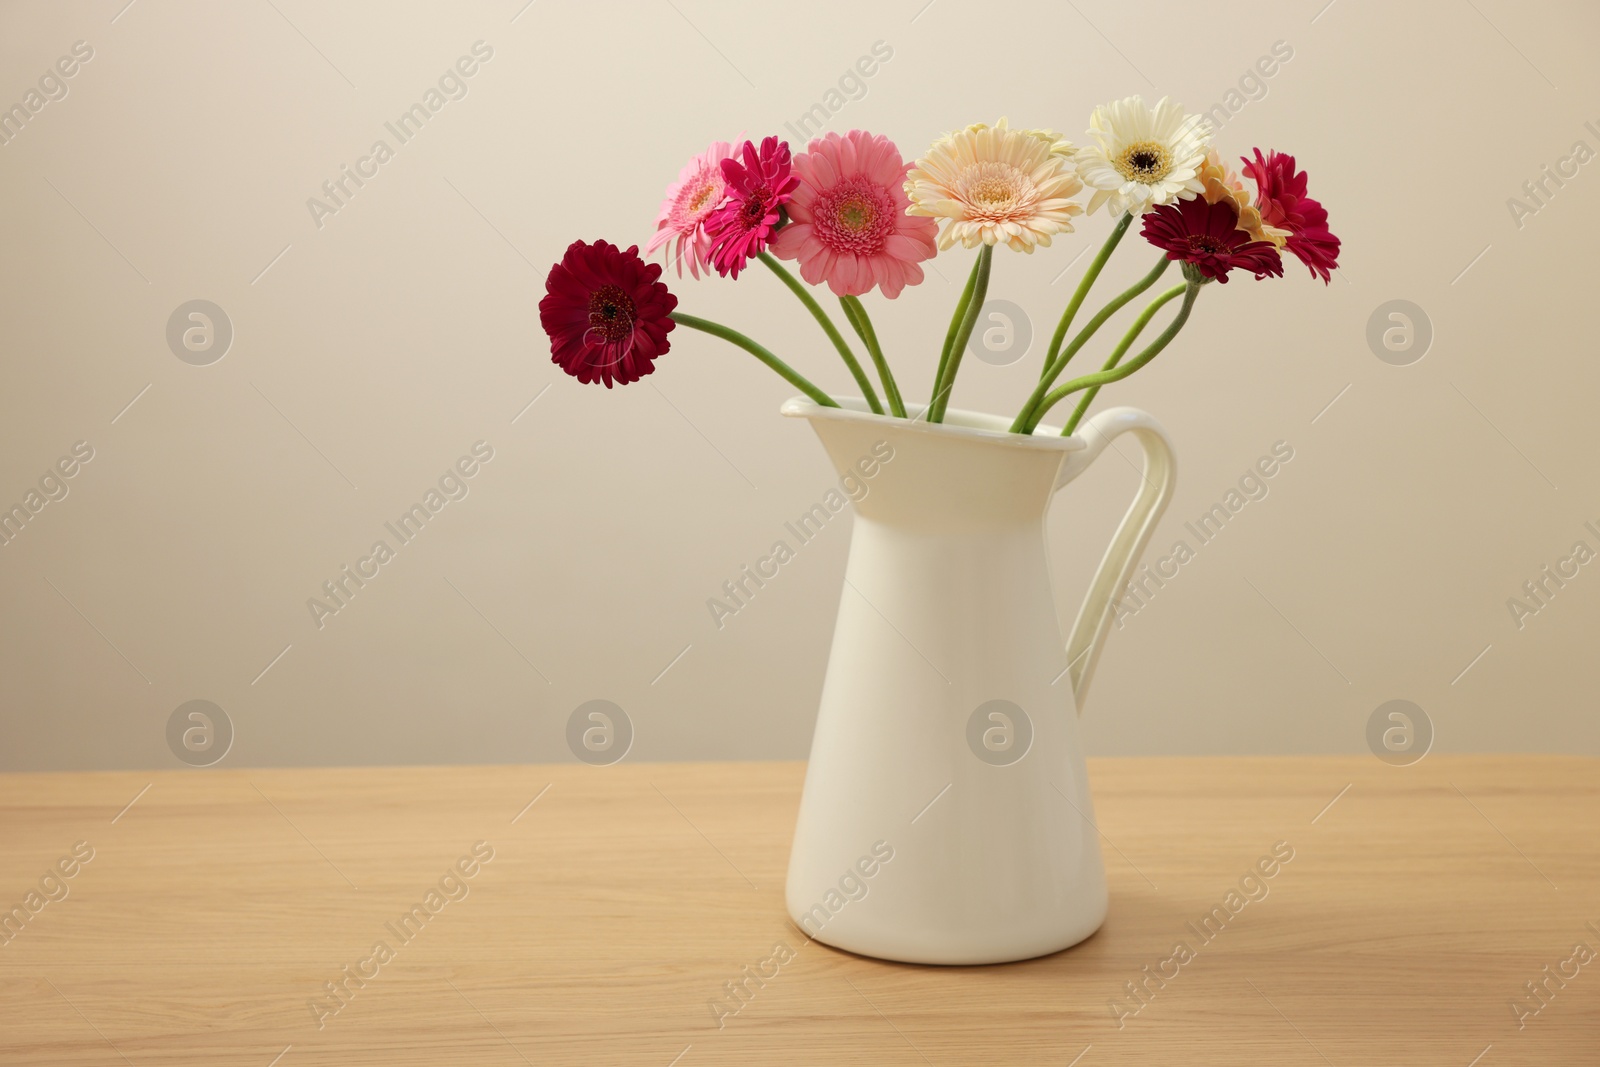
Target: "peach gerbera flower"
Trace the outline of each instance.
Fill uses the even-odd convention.
[[[1248,233],[1253,241],[1268,242],[1281,250],[1284,245],[1289,232],[1265,224],[1253,194],[1246,190],[1239,175],[1224,165],[1215,147],[1208,147],[1204,162],[1195,175],[1205,186],[1201,195],[1206,202],[1213,204],[1227,200],[1232,202],[1238,213],[1238,228]]]
[[[811,141],[806,152],[795,159],[793,168],[801,181],[787,207],[790,222],[778,231],[770,247],[775,257],[798,260],[801,276],[812,285],[825,281],[836,296],[859,296],[878,286],[886,298],[896,298],[906,285],[920,284],[924,276],[918,262],[934,257],[937,223],[905,214],[910,201],[902,187],[908,168],[896,146],[885,136],[854,130],[843,136],[833,132]]]
[[[1046,131],[1010,130],[1004,117],[992,127],[980,123],[942,137],[909,172],[904,186],[911,203],[908,214],[946,219],[937,244],[944,251],[959,241],[966,248],[1003,243],[1013,250],[1031,253],[1035,246],[1050,246],[1052,234],[1073,231],[1071,219],[1082,212],[1084,207],[1070,198],[1083,188],[1070,160],[1061,149],[1065,143]]]

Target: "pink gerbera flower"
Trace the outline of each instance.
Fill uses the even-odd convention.
[[[1244,170],[1258,185],[1257,206],[1270,233],[1286,240],[1288,250],[1305,263],[1312,274],[1329,283],[1331,279],[1330,271],[1336,268],[1341,242],[1329,229],[1327,213],[1319,202],[1307,196],[1307,174],[1303,171],[1296,172],[1294,156],[1271,151],[1264,157],[1257,147],[1254,161],[1241,156]]]
[[[1231,199],[1209,204],[1204,198],[1198,197],[1152,208],[1144,216],[1142,235],[1157,247],[1166,250],[1168,259],[1190,264],[1204,276],[1225,284],[1230,269],[1249,270],[1259,279],[1269,275],[1281,277],[1283,272],[1281,257],[1270,242],[1252,241],[1249,234],[1238,228],[1239,214]]]
[[[732,155],[732,144],[718,141],[712,144],[702,153],[694,157],[682,168],[677,181],[668,187],[657,222],[657,230],[645,248],[647,255],[665,244],[681,278],[685,259],[692,276],[696,278],[708,267],[710,242],[705,226],[707,219],[725,202],[725,181],[720,163]]]
[[[917,263],[935,256],[938,224],[932,217],[907,216],[910,199],[903,187],[910,166],[888,138],[854,129],[844,136],[832,132],[811,141],[806,152],[793,161],[800,183],[787,207],[790,220],[772,240],[771,251],[779,258],[798,260],[801,276],[813,286],[825,280],[835,296],[861,296],[877,285],[887,298],[896,298],[906,285],[921,283],[924,275]]]
[[[761,144],[759,151],[751,141],[745,141],[741,150],[743,162],[731,157],[720,162],[729,199],[706,220],[705,226],[710,238],[709,259],[720,275],[737,278],[748,259],[764,251],[773,232],[783,219],[783,210],[800,181],[792,172],[791,152],[788,144],[770,135]]]
[[[539,305],[541,324],[551,340],[552,361],[583,383],[628,384],[654,371],[653,361],[671,348],[667,335],[677,324],[670,316],[678,301],[659,280],[663,267],[642,261],[635,246],[623,251],[603,240],[592,244],[574,241],[547,275],[547,293]]]

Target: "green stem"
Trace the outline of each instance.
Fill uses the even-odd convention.
[[[1186,284],[1175,286],[1159,295],[1137,318],[1105,362],[1102,370],[1110,370],[1116,367],[1131,346],[1160,308],[1186,291]],[[1068,435],[1073,433],[1101,388],[1097,385],[1085,391],[1077,407],[1063,429],[1063,434]]]
[[[1171,261],[1162,256],[1151,270],[1139,281],[1109,302],[1084,326],[1062,352],[1057,356],[1024,405],[1010,429],[1014,432],[1031,433],[1043,415],[1039,408],[1051,386],[1069,362],[1106,321],[1119,310],[1153,285],[1170,265]]]
[[[748,351],[820,405],[826,407],[840,407],[834,400],[799,373],[767,349],[747,336],[720,324],[680,312],[673,312],[670,317],[680,325],[696,329],[730,342]]]
[[[928,421],[932,423],[942,423],[965,349],[985,300],[991,269],[994,246],[985,243],[979,251],[972,287],[960,325],[950,344],[943,383],[932,403]]]
[[[1183,303],[1174,319],[1156,340],[1146,347],[1130,362],[1114,368],[1093,373],[1071,380],[1049,393],[1040,407],[1040,417],[1056,403],[1071,393],[1108,384],[1130,376],[1151,361],[1166,347],[1182,328],[1188,317],[1200,288],[1200,282],[1191,281],[1186,284]]]
[[[854,377],[873,413],[883,415],[884,409],[870,381],[845,340],[834,325],[831,319],[810,293],[802,282],[796,278],[773,257],[770,252],[762,251],[757,257],[790,288],[812,314],[834,345]]]
[[[966,314],[966,310],[976,284],[979,262],[975,260],[964,288],[956,306],[944,341],[929,403],[923,413],[930,416],[935,406],[949,391],[944,385],[954,339]]]
[[[840,296],[840,302],[847,318],[869,353],[879,373],[891,415],[902,418],[908,417],[902,397],[889,365],[883,353],[866,308],[855,295]]]
[[[1073,320],[1112,252],[1130,227],[1134,217],[1131,212],[1123,215],[1116,224],[1087,270],[1064,311],[1046,354],[1041,370],[1041,381],[1047,377],[1064,341]]]

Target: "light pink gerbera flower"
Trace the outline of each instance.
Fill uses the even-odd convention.
[[[832,132],[811,141],[806,152],[793,162],[801,183],[787,206],[790,222],[775,235],[771,248],[778,258],[798,260],[801,276],[812,285],[825,281],[836,296],[859,296],[878,286],[886,298],[896,298],[906,285],[919,284],[925,275],[917,264],[936,255],[937,221],[905,214],[911,202],[903,187],[909,166],[889,138],[854,129],[843,136]]]
[[[729,142],[713,142],[703,153],[694,157],[682,168],[678,180],[667,189],[657,222],[657,230],[646,246],[647,255],[668,244],[669,267],[675,264],[680,278],[686,259],[692,276],[698,278],[709,266],[710,238],[705,229],[705,221],[726,200],[726,185],[720,161],[733,156],[733,147]]]

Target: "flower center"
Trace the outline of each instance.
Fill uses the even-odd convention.
[[[694,183],[687,185],[679,194],[673,210],[681,226],[686,226],[698,222],[719,204],[724,194],[724,184],[719,175],[706,171]]]
[[[958,182],[955,190],[968,206],[970,218],[987,221],[1006,221],[1030,213],[1034,192],[1032,182],[1027,176],[1008,164],[992,162],[983,162],[971,166]]]
[[[875,214],[873,206],[862,198],[856,197],[840,205],[836,217],[842,228],[854,232],[858,232],[870,226]]]
[[[1010,184],[1002,178],[993,176],[980,179],[973,189],[973,197],[975,201],[987,207],[1008,203],[1012,198],[1013,191]]]
[[[1187,237],[1188,248],[1193,252],[1213,255],[1225,251],[1227,246],[1220,239],[1208,234],[1192,234]]]
[[[882,185],[860,177],[845,179],[819,195],[812,206],[813,233],[831,253],[870,256],[879,254],[893,232],[897,213],[892,193]]]
[[[1165,146],[1155,141],[1141,141],[1128,145],[1112,162],[1125,179],[1146,184],[1152,184],[1164,178],[1172,166],[1171,157]]]
[[[772,195],[769,187],[763,184],[752,191],[741,210],[741,215],[746,228],[754,228],[760,224],[768,212],[768,206]]]
[[[636,309],[633,299],[625,291],[615,284],[606,284],[595,290],[591,296],[589,304],[589,330],[586,338],[595,344],[609,344],[624,340],[632,334],[636,319]]]

